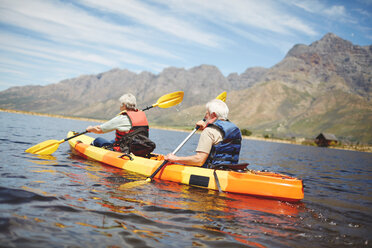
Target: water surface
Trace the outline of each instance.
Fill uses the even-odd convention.
[[[240,161],[250,163],[250,169],[274,171],[302,178],[305,185],[305,199],[298,204],[213,191],[164,181],[158,181],[122,191],[117,188],[122,184],[147,179],[143,176],[84,159],[72,154],[67,143],[63,143],[53,155],[47,156],[28,154],[24,150],[42,141],[50,139],[63,140],[69,130],[83,131],[87,125],[96,124],[89,122],[0,112],[0,230],[0,247],[229,247],[371,247],[372,219],[371,213],[372,201],[372,154],[367,153],[248,140],[244,140]],[[164,154],[172,151],[189,133],[151,129],[150,135],[157,145],[156,152]],[[198,141],[198,135],[194,135],[178,154],[191,155]],[[109,139],[114,134],[105,134]]]

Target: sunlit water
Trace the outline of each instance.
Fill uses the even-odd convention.
[[[256,141],[244,140],[241,161],[250,163],[250,169],[273,171],[292,175],[303,179],[305,184],[305,199],[297,204],[233,194],[229,194],[162,181],[157,181],[122,191],[118,189],[120,185],[130,182],[144,180],[145,177],[81,158],[72,154],[66,141],[52,156],[41,156],[24,153],[25,149],[48,139],[63,140],[69,130],[83,131],[85,127],[95,123],[80,121],[0,112],[0,247],[280,247],[371,247],[372,219],[371,213],[372,201],[372,154],[366,153]],[[156,152],[164,154],[171,152],[189,133],[160,130],[151,130],[150,136],[157,144]],[[184,155],[193,154],[199,135],[195,134],[179,153]],[[111,139],[113,134],[105,135]]]

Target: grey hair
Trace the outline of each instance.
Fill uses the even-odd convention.
[[[207,110],[210,114],[214,113],[216,114],[218,119],[225,120],[227,120],[229,111],[229,109],[225,102],[224,102],[221,100],[217,99],[213,99],[206,104],[206,108]]]
[[[121,105],[121,106],[125,105],[128,110],[132,110],[136,109],[136,99],[134,95],[130,93],[128,93],[123,95],[119,98]]]

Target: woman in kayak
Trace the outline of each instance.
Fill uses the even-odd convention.
[[[218,99],[214,99],[206,104],[206,108],[205,121],[201,120],[196,123],[200,130],[203,130],[200,136],[199,142],[196,149],[196,154],[191,156],[182,157],[171,154],[166,155],[164,159],[173,162],[189,165],[200,166],[210,168],[220,164],[237,164],[239,160],[239,156],[241,145],[242,136],[239,128],[227,119],[229,110],[226,104],[222,101]]]
[[[113,150],[120,151],[120,140],[126,135],[130,133],[139,128],[143,129],[146,136],[148,137],[148,128],[149,130],[148,122],[146,116],[144,112],[136,109],[136,99],[134,95],[129,93],[123,95],[119,98],[120,106],[120,114],[119,114],[110,120],[100,125],[93,126],[89,126],[85,129],[89,132],[100,134],[110,132],[116,130],[116,136],[114,140],[109,141],[101,137],[95,139],[92,144],[98,147],[112,147]]]

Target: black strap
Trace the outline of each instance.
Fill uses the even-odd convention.
[[[145,134],[147,133],[147,129],[144,127],[137,127],[139,128],[135,128],[133,131],[126,134],[121,137],[118,141],[119,142],[114,142],[118,144],[122,141],[125,140],[126,140],[140,133],[144,133]]]
[[[113,147],[119,146],[119,144],[123,141],[128,139],[129,138],[133,137],[133,136],[142,132],[144,133],[147,132],[146,128],[144,127],[137,127],[139,128],[135,128],[133,132],[128,133],[120,138],[117,142],[116,140],[113,144],[108,145],[102,148],[104,148],[109,150],[113,150]]]
[[[214,177],[217,187],[219,191],[219,192],[223,192],[222,191],[219,181],[216,171],[216,168],[213,172]]]
[[[213,160],[217,160],[222,161],[226,160],[227,161],[233,161],[236,159],[230,158],[225,158],[227,159],[221,158],[213,158]],[[240,154],[234,151],[230,152],[227,152],[219,153],[219,155],[225,154],[230,155],[238,155]]]
[[[241,143],[241,139],[225,139],[221,141],[223,142],[221,143],[227,144],[225,143],[235,144],[239,144],[240,145]]]
[[[225,164],[211,165],[210,168],[214,169],[227,170],[231,170],[235,171],[240,170],[245,170],[249,164],[250,163],[242,163],[238,164]]]
[[[132,162],[134,160],[130,154],[125,153],[122,155],[118,157],[121,158],[128,157]]]
[[[131,137],[137,134],[142,132],[144,133],[148,132],[147,131],[146,127],[144,127],[140,126],[142,127],[137,127],[133,128],[133,131],[128,133],[121,138],[125,138],[123,137],[127,138]]]

